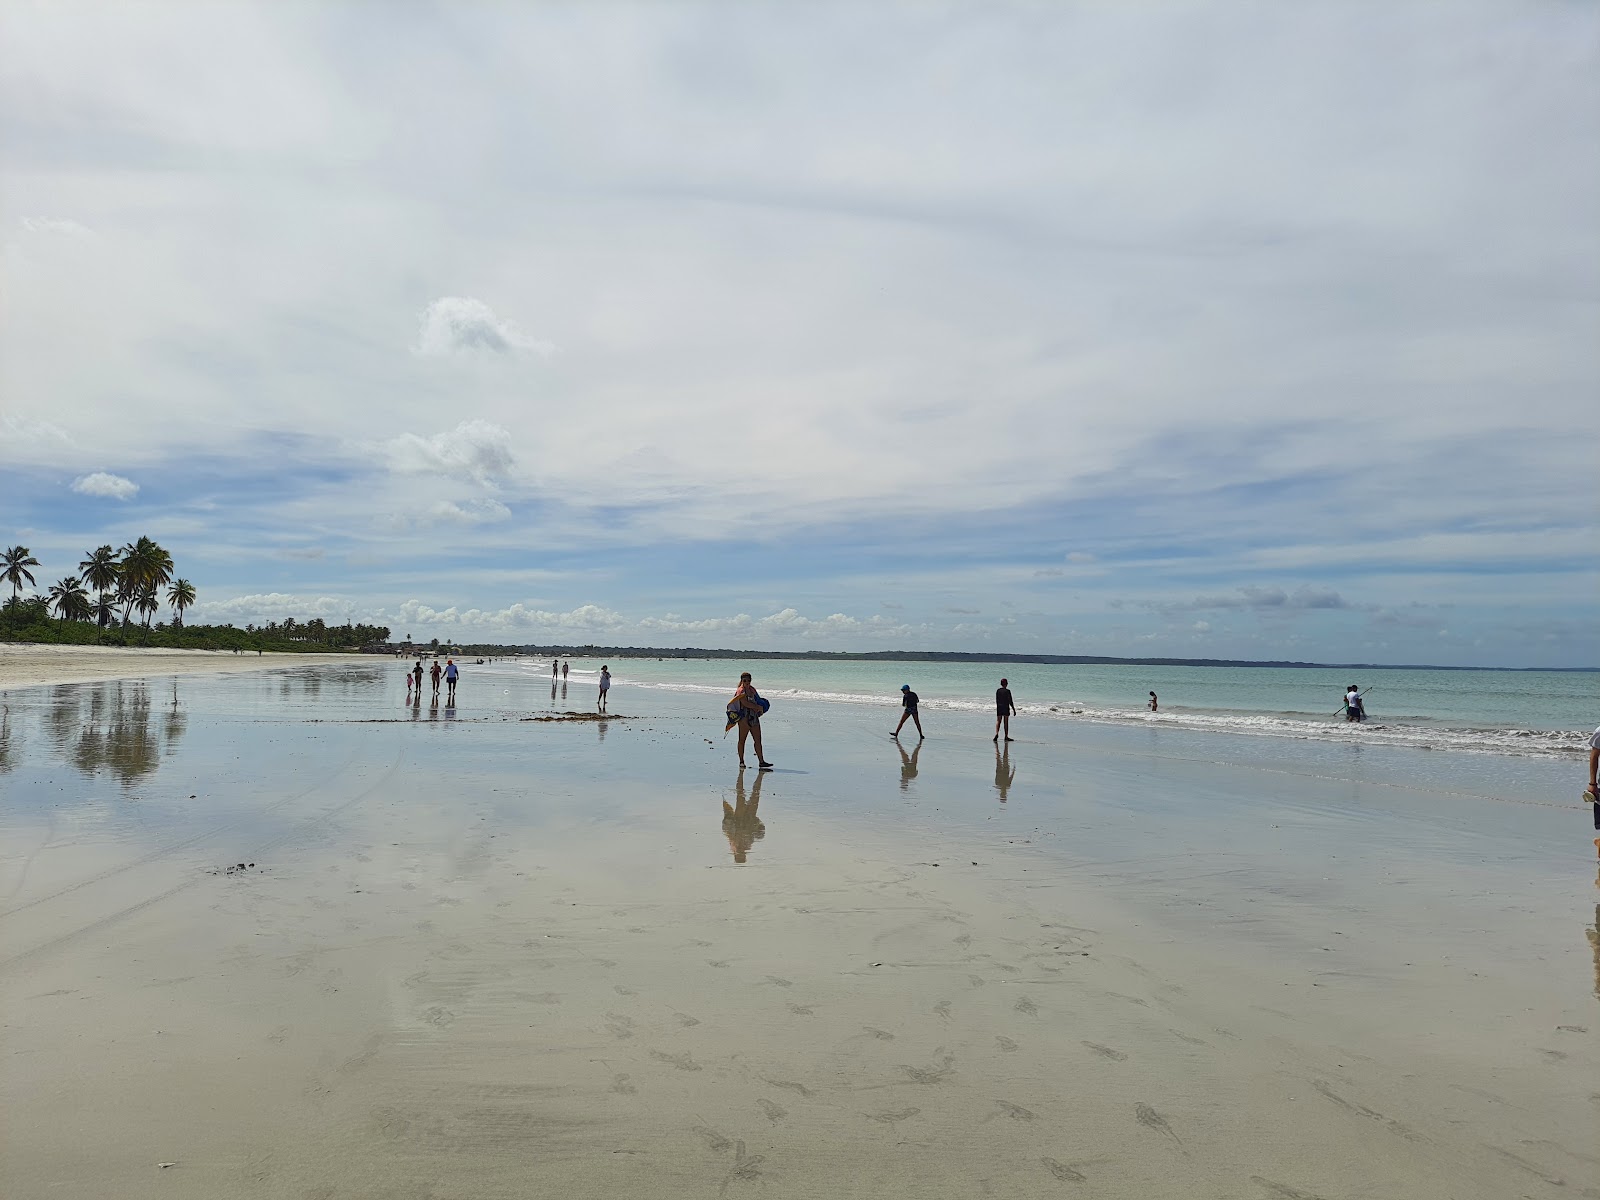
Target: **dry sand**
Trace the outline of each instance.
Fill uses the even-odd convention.
[[[642,720],[597,731],[577,724],[313,726],[269,791],[270,825],[250,825],[252,768],[202,770],[168,779],[167,790],[216,787],[185,819],[118,840],[141,823],[116,807],[162,804],[158,781],[16,841],[0,872],[0,1002],[5,1013],[3,1187],[6,1197],[245,1197],[473,1200],[496,1197],[1050,1197],[1457,1200],[1600,1195],[1595,1138],[1597,1059],[1582,934],[1546,975],[1584,968],[1574,989],[1499,962],[1508,954],[1422,869],[1403,881],[1409,910],[1370,919],[1297,901],[1243,868],[1128,839],[1126,861],[1070,871],[1023,838],[973,838],[915,817],[852,822],[804,806],[805,777],[768,777],[763,798],[648,778],[640,768],[668,737]],[[1121,889],[1154,879],[1178,890],[1187,909],[1164,921],[1122,902]],[[860,812],[918,795],[947,804],[956,793],[895,791],[860,787]],[[247,852],[254,870],[213,873]]]
[[[132,648],[0,643],[0,691],[56,683],[141,678],[165,675],[218,674],[350,659],[370,659],[361,655],[254,653],[156,648]]]

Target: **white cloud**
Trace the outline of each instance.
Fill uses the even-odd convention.
[[[1280,587],[1246,586],[1231,594],[1199,596],[1187,601],[1154,603],[1152,607],[1168,612],[1222,610],[1245,610],[1269,613],[1281,613],[1344,609],[1353,607],[1336,591],[1323,586],[1301,585],[1291,593]]]
[[[93,231],[83,224],[69,219],[57,218],[23,217],[20,222],[27,232],[44,235],[77,238],[93,236]]]
[[[421,354],[434,356],[481,352],[504,354],[519,352],[551,353],[553,346],[529,337],[508,320],[498,317],[488,305],[477,299],[466,297],[443,297],[434,301],[424,310],[415,351]]]
[[[236,596],[226,600],[210,601],[202,599],[191,609],[190,622],[197,624],[263,624],[291,617],[299,621],[315,618],[341,624],[347,621],[373,621],[373,617],[358,615],[358,606],[349,599],[324,595],[309,595],[274,592]]]
[[[139,485],[124,477],[106,472],[96,472],[76,478],[71,485],[71,491],[84,495],[127,501],[137,495],[140,489]]]
[[[384,449],[392,468],[400,472],[437,474],[459,478],[465,476],[489,487],[504,478],[514,466],[510,432],[502,426],[478,419],[461,422],[453,429],[426,437],[407,432],[385,443]]]
[[[492,523],[506,520],[511,517],[511,510],[505,505],[491,498],[458,502],[443,500],[436,503],[428,510],[428,516],[435,521],[473,525]]]

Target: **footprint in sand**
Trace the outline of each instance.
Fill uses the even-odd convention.
[[[612,1084],[608,1091],[618,1094],[632,1095],[637,1093],[637,1088],[629,1082],[631,1075],[624,1073],[614,1075]]]
[[[798,1015],[811,1016],[814,1011],[812,1006],[791,1003],[786,1006],[791,1013]]]
[[[1037,1114],[1032,1111],[1013,1103],[1001,1100],[994,1101],[1004,1115],[1016,1120],[1031,1121],[1036,1120]]]
[[[867,1119],[882,1123],[893,1124],[909,1119],[920,1114],[921,1109],[916,1107],[910,1107],[905,1109],[874,1114],[864,1114]]]
[[[1019,1044],[1014,1040],[1008,1037],[997,1035],[995,1039],[1000,1049],[1004,1052],[1014,1052],[1019,1048]]]
[[[788,1115],[786,1109],[767,1099],[762,1098],[757,1100],[757,1104],[768,1119],[775,1123]]]
[[[706,1126],[695,1126],[691,1130],[703,1139],[710,1150],[717,1153],[722,1153],[733,1147],[733,1142],[719,1131]]]
[[[807,1098],[811,1098],[814,1094],[812,1090],[797,1082],[777,1080],[760,1077],[769,1085],[783,1089],[794,1091]]]
[[[1135,1114],[1138,1121],[1145,1126],[1156,1130],[1170,1137],[1181,1146],[1181,1140],[1162,1117],[1149,1105],[1143,1102],[1135,1104]]]
[[[699,1019],[683,1013],[673,1013],[675,1018],[681,1026],[686,1028],[695,1026],[701,1023]]]
[[[729,966],[729,960],[708,960],[708,965],[712,967],[721,969]]]
[[[904,1064],[900,1065],[899,1070],[913,1082],[921,1084],[938,1084],[953,1074],[953,1058],[948,1055],[938,1060],[929,1068],[919,1068]]]
[[[637,995],[636,991],[621,985],[614,985],[613,990],[619,995],[626,997],[632,997]]]
[[[792,981],[771,975],[766,975],[766,980],[776,986],[784,988],[788,988],[793,986]]]
[[[429,1024],[437,1028],[445,1028],[454,1023],[456,1018],[454,1013],[441,1006],[432,1006],[422,1013],[423,1019]]]
[[[1128,1054],[1104,1045],[1083,1040],[1082,1044],[1102,1056],[1118,1062],[1126,1061]]]
[[[1056,1180],[1076,1182],[1086,1182],[1087,1178],[1083,1173],[1070,1166],[1048,1157],[1041,1157],[1040,1161]]]
[[[943,1000],[933,1005],[933,1012],[943,1020],[947,1021],[950,1019],[952,1006],[951,1002],[947,1000]]]
[[[702,1067],[692,1061],[692,1055],[688,1052],[678,1055],[673,1055],[657,1050],[649,1050],[650,1056],[658,1061],[672,1065],[680,1070],[689,1071],[701,1071]]]
[[[1029,1016],[1037,1016],[1039,1010],[1036,1004],[1027,997],[1023,996],[1018,999],[1013,1006],[1014,1010]]]
[[[895,1035],[887,1031],[881,1029],[870,1027],[864,1027],[865,1032],[875,1039],[885,1041],[893,1041]]]

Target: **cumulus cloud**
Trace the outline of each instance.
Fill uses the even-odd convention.
[[[263,624],[291,617],[299,621],[316,618],[332,623],[373,619],[356,615],[358,610],[354,602],[341,597],[272,592],[237,596],[224,600],[210,601],[202,600],[191,608],[190,620],[194,623],[245,625],[250,623]]]
[[[558,641],[599,639],[642,644],[677,637],[718,637],[738,639],[749,645],[789,639],[809,640],[869,635],[875,638],[899,638],[916,631],[915,627],[877,615],[864,619],[841,613],[811,618],[791,606],[759,618],[745,613],[721,617],[689,618],[673,613],[635,618],[602,606],[587,604],[565,611],[553,611],[520,602],[501,609],[447,607],[440,610],[417,600],[407,600],[391,620],[409,628],[476,632],[481,635]]]
[[[493,486],[510,472],[514,464],[510,432],[502,426],[478,419],[461,422],[453,429],[426,437],[411,433],[404,433],[386,443],[384,447],[390,466],[399,472],[439,474],[459,478],[464,476],[486,486]]]
[[[139,485],[124,477],[106,472],[96,472],[76,478],[71,485],[71,490],[79,494],[126,501],[137,495],[140,489]]]
[[[443,297],[434,301],[424,310],[415,350],[418,354],[437,356],[482,352],[502,355],[523,352],[548,354],[554,347],[530,337],[509,321],[500,317],[483,301],[468,297]]]

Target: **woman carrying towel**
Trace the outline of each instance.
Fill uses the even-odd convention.
[[[738,725],[738,756],[741,767],[746,766],[745,747],[747,737],[753,739],[759,770],[771,770],[773,765],[764,759],[760,719],[767,706],[754,687],[750,672],[741,673],[739,684],[728,707],[728,715]]]

